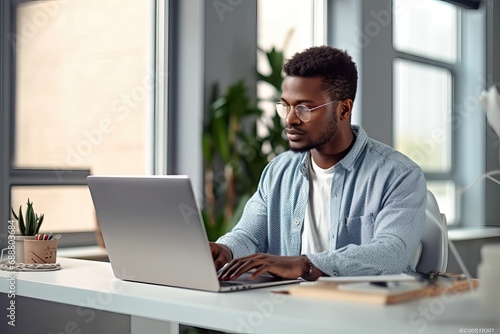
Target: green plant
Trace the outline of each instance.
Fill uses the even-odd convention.
[[[275,93],[272,97],[259,101],[249,98],[245,83],[241,80],[228,87],[224,93],[220,94],[217,84],[213,86],[211,102],[205,120],[203,131],[203,155],[205,167],[205,204],[202,214],[209,239],[214,240],[231,229],[240,218],[244,207],[249,198],[256,190],[260,176],[264,168],[271,159],[288,148],[288,144],[283,135],[282,120],[275,113],[269,123],[261,122],[260,129],[265,135],[258,135],[258,124],[264,111],[258,107],[258,102],[274,102],[278,97],[283,79],[281,69],[284,57],[282,52],[273,49],[268,52],[260,50],[265,53],[271,69],[270,74],[266,75],[258,73],[259,80],[267,83],[274,87]]]
[[[25,215],[26,218],[24,219],[22,211],[22,204],[19,208],[19,215],[16,214],[11,206],[12,213],[14,217],[18,222],[21,235],[26,236],[34,236],[38,233],[41,226],[44,218],[44,213],[39,216],[34,212],[33,203],[28,199],[27,203],[27,207]]]

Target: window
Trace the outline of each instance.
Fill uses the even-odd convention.
[[[397,53],[397,57],[393,62],[393,131],[395,148],[407,155],[420,165],[425,173],[429,189],[435,194],[441,209],[446,215],[449,222],[453,224],[458,221],[455,172],[453,168],[456,158],[453,151],[454,145],[453,111],[456,83],[455,75],[460,57],[459,43],[460,31],[459,9],[453,5],[434,0],[417,1],[395,0],[393,4],[393,46]]]
[[[404,52],[421,56],[429,59],[433,59],[454,64],[458,59],[458,44],[460,28],[458,18],[459,8],[441,1],[431,0],[421,0],[417,1],[409,0],[394,0],[394,27],[393,41],[395,49]]]
[[[326,2],[323,0],[276,0],[270,1],[258,0],[258,47],[265,51],[270,51],[273,47],[277,50],[283,52],[286,59],[292,56],[296,53],[314,45],[320,45],[325,43],[326,39]],[[263,82],[259,82],[257,86],[257,94],[261,101],[259,105],[265,113],[262,120],[264,122],[274,115],[274,102],[276,102],[276,93],[273,88]],[[264,54],[259,51],[257,65],[259,73],[268,73],[270,70]]]
[[[404,60],[396,59],[394,63],[394,118],[395,148],[406,153],[425,170],[430,172],[447,173],[451,172],[451,130],[450,123],[451,117],[452,85],[451,87],[452,78],[450,73],[447,69]]]
[[[16,210],[22,204],[25,211],[27,198],[34,202],[35,211],[46,214],[42,230],[53,232],[93,232],[96,227],[95,213],[86,184],[87,174],[150,174],[154,172],[153,159],[154,139],[155,95],[159,80],[164,78],[157,70],[156,35],[155,24],[164,19],[156,1],[114,0],[86,0],[58,1],[50,0],[13,2],[14,22],[10,38],[15,66],[15,87],[13,99],[10,164],[12,170],[9,182],[11,204]]]

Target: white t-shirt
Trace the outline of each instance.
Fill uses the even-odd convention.
[[[309,204],[306,209],[305,218],[302,234],[301,254],[322,252],[328,250],[330,246],[330,202],[331,188],[334,171],[334,166],[327,169],[322,169],[316,164],[311,155],[310,172]]]

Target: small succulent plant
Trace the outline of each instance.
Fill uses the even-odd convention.
[[[34,211],[33,207],[33,203],[28,198],[27,205],[27,210],[26,208],[25,218],[23,217],[22,208],[22,204],[19,208],[19,215],[16,214],[12,207],[11,208],[12,213],[14,217],[18,222],[21,235],[26,236],[34,236],[38,233],[41,226],[44,218],[44,213],[39,216]]]

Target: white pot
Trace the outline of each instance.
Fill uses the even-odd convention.
[[[14,236],[15,246],[15,259],[16,263],[24,263],[24,240],[34,240],[36,236],[30,236],[16,235]]]

